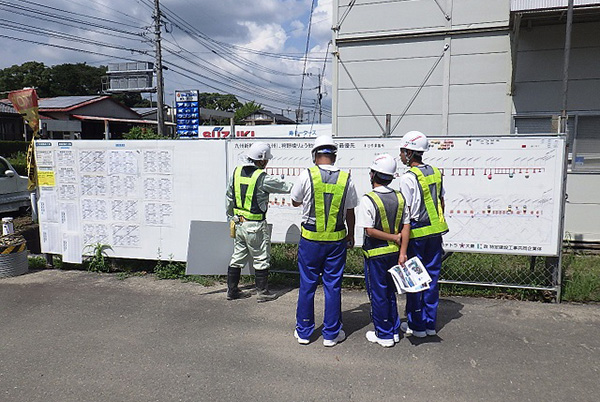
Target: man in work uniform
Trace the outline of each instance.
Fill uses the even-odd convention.
[[[250,257],[254,268],[258,303],[273,300],[278,296],[268,290],[268,284],[270,241],[266,219],[266,215],[270,193],[289,193],[292,185],[266,173],[264,170],[272,156],[269,145],[263,142],[253,143],[247,153],[247,164],[235,168],[226,193],[226,209],[228,220],[235,222],[235,234],[234,251],[228,268],[227,283],[228,287],[227,300],[249,297],[249,293],[241,291],[238,286],[242,269]]]
[[[442,235],[448,232],[448,227],[443,215],[444,209],[444,192],[441,172],[437,168],[423,163],[422,156],[424,152],[428,150],[428,139],[423,133],[416,131],[410,131],[402,137],[400,147],[400,157],[402,161],[410,169],[400,177],[400,190],[404,196],[410,211],[410,223],[411,227],[408,254],[409,259],[416,256],[420,259],[427,270],[432,280],[429,289],[416,293],[407,293],[406,311],[407,315],[407,323],[401,323],[401,330],[407,334],[421,337],[436,335],[437,308],[439,301],[438,277],[441,269],[443,252],[442,245]]]
[[[315,327],[314,310],[314,298],[320,274],[322,277],[325,299],[324,323],[322,332],[324,346],[334,346],[345,339],[341,318],[341,287],[342,277],[345,266],[347,249],[354,245],[354,209],[358,203],[356,191],[348,173],[334,166],[336,160],[337,146],[330,135],[316,137],[312,153],[315,166],[303,171],[292,189],[291,198],[294,206],[303,205],[303,212],[301,236],[298,251],[298,265],[300,273],[300,285],[296,316],[296,328],[294,335],[300,344],[308,344]]]
[[[366,332],[366,338],[371,342],[376,343],[384,347],[390,347],[400,340],[399,335],[400,321],[397,306],[395,287],[388,269],[396,265],[406,263],[410,231],[408,208],[401,193],[388,187],[394,178],[397,167],[396,161],[390,154],[383,154],[376,157],[371,167],[370,176],[373,191],[364,195],[359,206],[357,217],[357,226],[364,228],[363,253],[365,257],[364,266],[365,280],[367,291],[371,304],[371,316],[375,330]]]

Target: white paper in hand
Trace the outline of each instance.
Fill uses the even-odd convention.
[[[428,289],[431,279],[427,271],[418,257],[414,257],[406,261],[406,263],[402,265],[396,265],[388,270],[392,276],[397,289],[400,294],[408,292],[413,293]]]

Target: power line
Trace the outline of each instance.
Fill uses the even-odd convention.
[[[58,48],[90,54],[98,55],[106,57],[111,57],[123,60],[132,61],[139,61],[139,59],[134,59],[117,56],[110,55],[103,53],[77,48],[55,44],[46,43],[27,39],[21,38],[0,34],[0,37],[18,41],[36,44]]]
[[[68,34],[61,32],[52,30],[45,28],[41,28],[26,24],[19,23],[12,21],[0,18],[0,21],[4,21],[5,25],[1,28],[9,28],[14,31],[22,32],[28,34],[42,34],[50,38],[63,39],[61,40],[70,41],[111,48],[123,51],[128,51],[133,53],[146,54],[148,52],[137,49],[128,48],[118,45],[114,45],[110,43],[97,41],[80,37],[75,35]]]
[[[119,22],[111,20],[96,16],[92,16],[85,14],[80,13],[73,11],[69,11],[61,9],[47,5],[42,4],[28,0],[12,0],[15,1],[19,1],[23,3],[29,4],[49,9],[63,13],[81,16],[87,18],[95,20],[99,20],[115,24],[122,25],[137,29],[140,27],[133,25],[127,24],[123,22]]]
[[[22,15],[39,20],[40,16],[41,15],[58,20],[59,23],[63,23],[65,18],[66,17],[41,10],[33,9],[28,8],[5,2],[6,1],[0,1],[0,7],[10,12]],[[74,18],[69,18],[69,21],[79,23],[86,27],[90,25],[97,28],[113,32],[118,32],[127,35],[136,36],[140,36],[140,34],[133,32],[106,26],[89,21],[85,21]],[[20,13],[15,11],[15,9],[23,11]],[[30,13],[34,15],[26,15]]]
[[[304,64],[303,69],[302,79],[301,83],[299,100],[298,107],[299,112],[301,108],[304,83],[306,73],[307,59],[310,41],[311,27],[311,23],[314,10],[315,0],[312,0],[311,5],[307,35]],[[296,118],[296,125],[298,125],[299,119],[297,113]]]

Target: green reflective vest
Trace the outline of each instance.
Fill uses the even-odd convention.
[[[413,166],[409,171],[416,175],[422,198],[421,202],[424,206],[427,213],[427,220],[423,226],[416,228],[411,228],[411,233],[410,238],[423,238],[448,233],[448,226],[443,215],[440,196],[442,180],[441,174],[438,168],[432,167],[433,173],[425,176],[420,168]],[[430,186],[434,186],[437,200],[433,199]]]
[[[265,174],[264,170],[260,169],[255,170],[250,177],[244,176],[242,173],[243,167],[239,166],[234,170],[233,180],[235,205],[233,210],[235,215],[241,216],[249,220],[257,221],[261,221],[265,219],[266,213],[260,210],[257,203],[255,191],[257,182],[262,175]],[[243,199],[242,196],[242,185],[247,187]]]
[[[321,173],[321,169],[317,166],[308,169],[310,174],[313,194],[313,208],[311,208],[311,213],[314,209],[315,227],[316,231],[309,230],[303,226],[301,234],[303,238],[316,241],[338,241],[343,239],[347,236],[345,225],[343,221],[343,207],[342,203],[344,200],[349,176],[348,172],[338,171],[334,182],[330,183],[324,182]]]
[[[404,212],[404,208],[405,202],[404,198],[400,192],[395,191],[389,194],[394,194],[397,200],[397,209],[395,213],[395,217],[394,222],[390,222],[390,218],[387,213],[386,207],[380,193],[374,191],[366,194],[376,207],[377,215],[376,224],[374,228],[390,234],[394,234],[399,233]],[[399,252],[400,247],[396,242],[365,238],[363,246],[363,254],[369,258]]]

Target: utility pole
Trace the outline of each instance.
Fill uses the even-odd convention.
[[[159,0],[154,1],[155,6],[154,15],[153,15],[155,31],[155,62],[157,86],[157,134],[164,137],[164,85],[162,64],[161,45],[161,16]]]
[[[321,91],[321,75],[319,72],[318,76],[318,80],[319,84],[318,89],[318,97],[319,117],[319,124],[323,123],[322,122],[322,99],[323,95]]]

